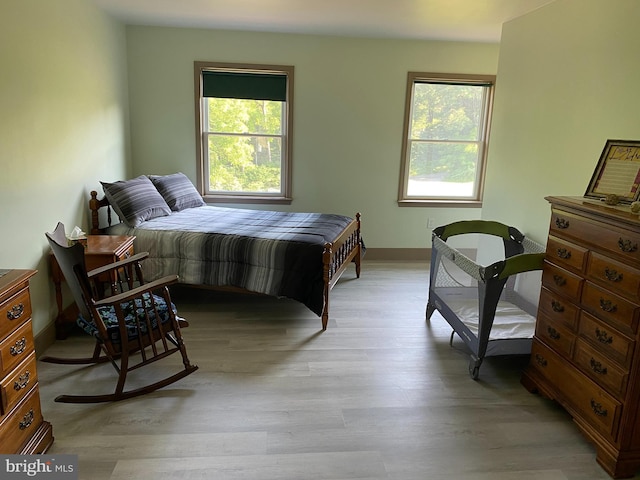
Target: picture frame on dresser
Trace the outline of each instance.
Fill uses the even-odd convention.
[[[607,140],[603,150],[584,195],[589,198],[604,199],[609,195],[616,195],[619,203],[631,203],[640,199],[640,141],[624,140]]]

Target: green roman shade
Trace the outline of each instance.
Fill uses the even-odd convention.
[[[286,101],[287,83],[287,76],[283,74],[247,73],[212,71],[202,71],[203,91],[203,97],[228,98],[261,100]]]

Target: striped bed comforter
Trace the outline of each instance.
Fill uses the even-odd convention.
[[[135,235],[135,252],[150,252],[143,265],[145,277],[148,281],[172,274],[178,274],[181,284],[240,287],[253,292],[298,300],[320,317],[323,307],[323,272],[322,255],[324,242],[333,242],[351,221],[349,217],[331,214],[282,212],[207,206],[188,209],[150,220],[135,228],[131,228],[122,223],[109,227],[107,233],[113,235]]]

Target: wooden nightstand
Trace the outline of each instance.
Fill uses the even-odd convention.
[[[128,257],[134,254],[134,244],[135,236],[97,235],[89,235],[87,238],[87,245],[85,249],[85,258],[87,271],[103,266]],[[77,308],[75,303],[66,309],[63,308],[63,301],[61,285],[64,277],[52,253],[50,256],[51,268],[51,275],[55,287],[56,301],[58,309],[58,315],[55,322],[56,334],[56,339],[65,339],[68,335],[70,326],[74,324],[77,317]]]

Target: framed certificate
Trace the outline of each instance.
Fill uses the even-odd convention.
[[[640,141],[607,140],[605,146],[584,196],[592,198],[604,198],[608,195],[616,195],[621,203],[630,203],[639,199],[640,195]]]

